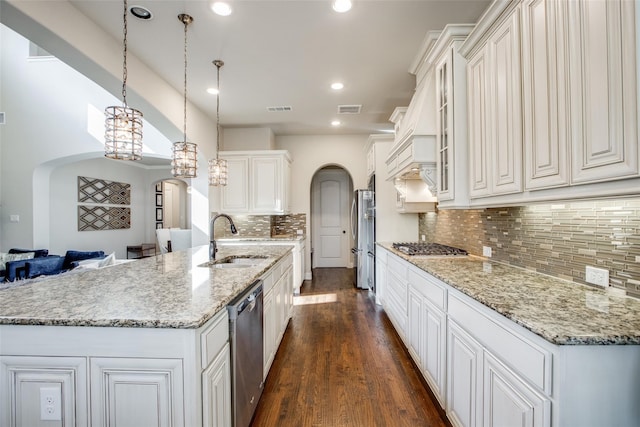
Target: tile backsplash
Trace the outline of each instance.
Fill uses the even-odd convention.
[[[419,215],[419,234],[425,236],[426,240],[463,248],[475,255],[482,255],[482,246],[490,246],[492,250],[492,259],[580,283],[585,283],[585,267],[589,265],[609,270],[611,286],[626,290],[629,295],[640,297],[640,198],[532,205],[521,207],[496,208],[461,210],[445,210]]]
[[[288,215],[230,215],[239,233],[235,236],[231,234],[228,222],[224,219],[217,219],[215,225],[215,232],[216,238],[243,237],[269,237],[287,235],[298,235],[298,230],[302,230],[302,234],[306,236],[306,214],[292,214]]]

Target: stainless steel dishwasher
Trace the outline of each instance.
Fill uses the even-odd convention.
[[[231,354],[232,384],[232,411],[234,427],[248,427],[251,421],[263,389],[263,280],[257,280],[243,293],[232,301],[227,308],[229,313]]]

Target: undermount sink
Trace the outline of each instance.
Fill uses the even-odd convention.
[[[246,268],[254,266],[258,264],[268,257],[264,256],[241,256],[230,256],[217,260],[210,261],[199,265],[199,267],[222,268],[224,269],[229,268]]]

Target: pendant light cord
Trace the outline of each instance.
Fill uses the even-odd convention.
[[[183,124],[183,133],[184,137],[183,140],[185,144],[187,141],[187,28],[189,23],[189,19],[183,19],[184,25],[184,106],[183,113],[184,111]]]
[[[123,16],[123,23],[124,21],[123,30],[123,36],[124,34],[123,43],[124,46],[123,51],[123,80],[122,91],[123,103],[126,108],[127,102],[126,98],[127,92],[126,88],[127,74],[127,12],[128,8],[127,4],[127,0],[122,1],[124,5]]]
[[[220,135],[220,113],[219,115],[220,96],[221,92],[220,87],[220,69],[225,63],[221,60],[214,60],[213,63],[217,68],[217,88],[218,90],[216,108],[216,159],[218,159],[219,148],[220,144],[219,145]]]

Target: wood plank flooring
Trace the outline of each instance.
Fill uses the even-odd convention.
[[[252,426],[304,427],[309,426],[343,427],[396,426],[426,426],[441,427],[450,425],[440,417],[437,402],[431,398],[383,310],[375,304],[369,292],[355,289],[352,283],[352,270],[341,268],[323,268],[314,270],[314,281],[305,282],[300,296],[296,298],[293,317],[287,329],[271,369],[253,421]]]

